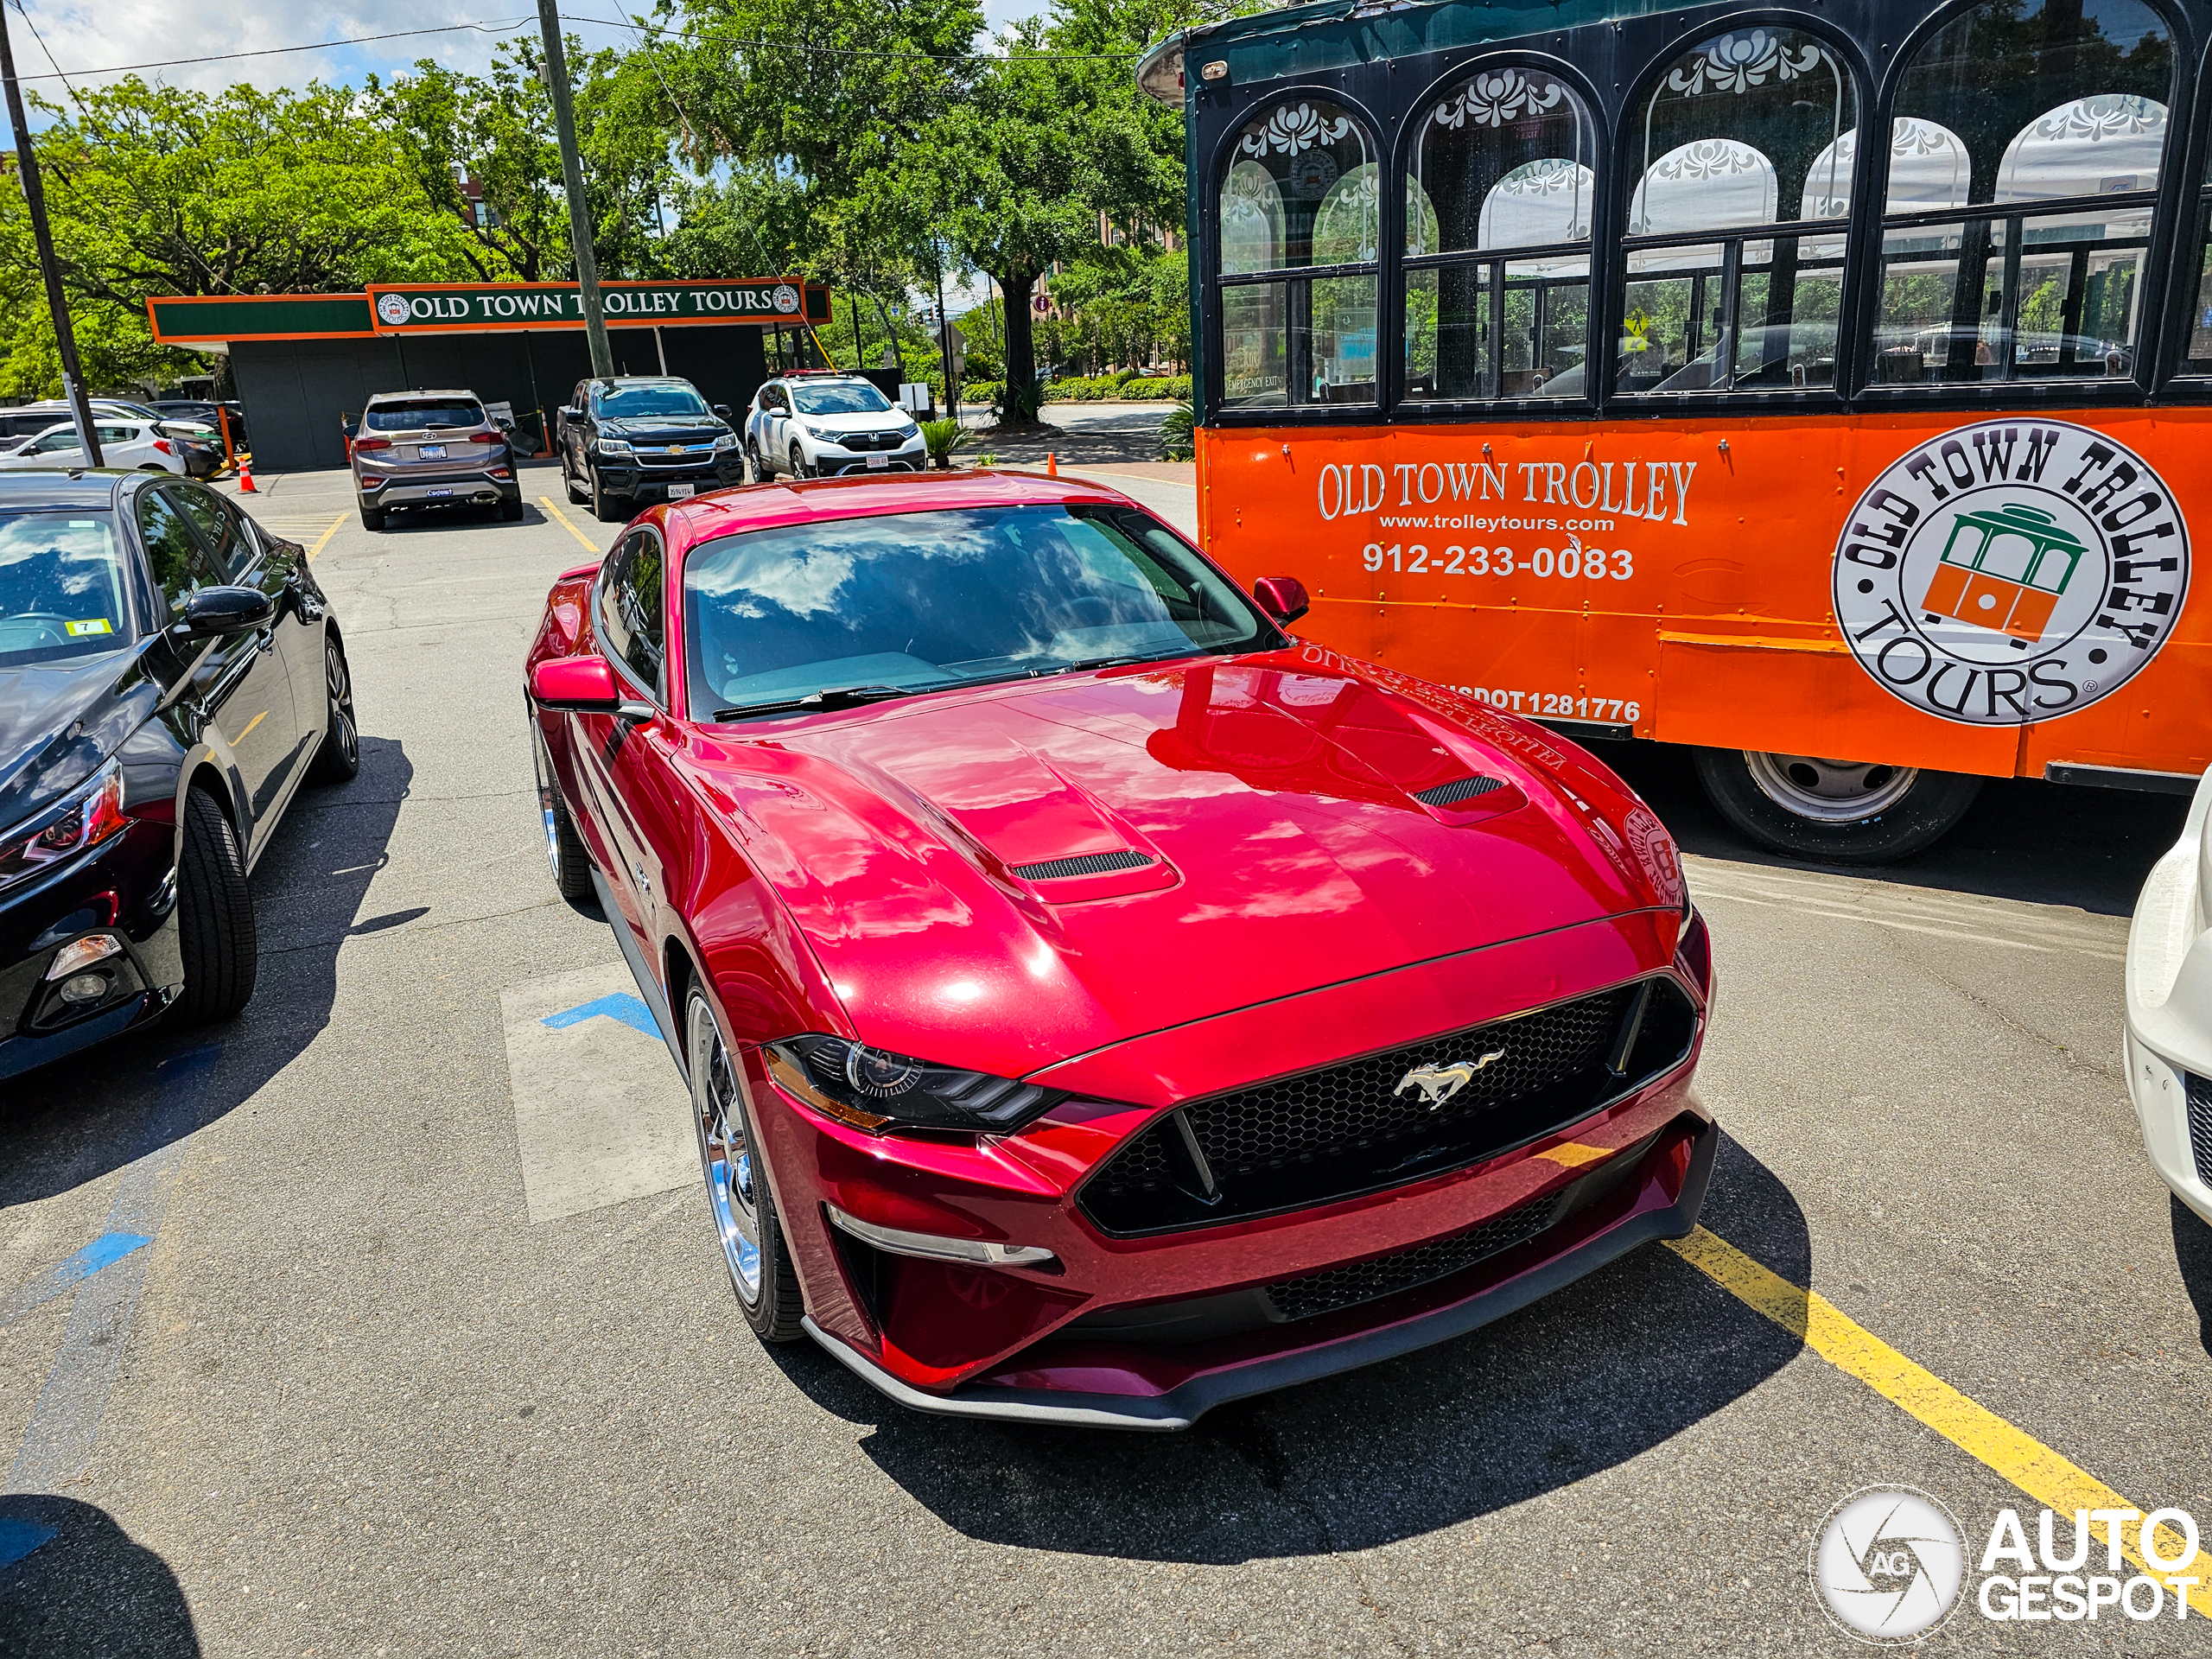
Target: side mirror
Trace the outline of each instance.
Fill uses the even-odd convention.
[[[1260,607],[1277,622],[1286,626],[1299,620],[1310,610],[1310,601],[1301,582],[1293,576],[1261,577],[1253,583],[1253,594]]]
[[[274,619],[276,606],[272,597],[257,588],[238,586],[216,586],[200,588],[188,595],[176,626],[188,639],[204,639],[244,632],[267,626]]]
[[[734,417],[731,406],[721,404],[712,405],[712,412],[726,423],[732,422]]]
[[[612,668],[604,658],[594,655],[541,660],[531,671],[531,696],[541,709],[556,712],[615,713],[622,700]]]

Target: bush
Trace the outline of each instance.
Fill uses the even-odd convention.
[[[1195,416],[1193,405],[1186,401],[1177,404],[1161,421],[1158,436],[1161,458],[1167,461],[1190,461],[1195,458]]]
[[[1044,402],[1148,401],[1173,402],[1188,400],[1192,394],[1190,376],[1141,378],[1125,369],[1115,374],[1094,377],[1073,377],[1052,382],[1044,388]]]

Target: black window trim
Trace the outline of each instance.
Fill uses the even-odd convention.
[[[651,524],[639,524],[628,528],[602,560],[593,589],[594,640],[602,658],[610,664],[616,674],[661,712],[666,714],[671,707],[664,690],[647,686],[620,652],[610,651],[603,627],[604,608],[609,601],[608,577],[622,549],[635,535],[649,536],[661,546],[665,581],[666,542]],[[662,679],[667,681],[669,652],[665,591],[664,586],[663,609]]]

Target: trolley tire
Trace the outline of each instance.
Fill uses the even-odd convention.
[[[1828,863],[1879,864],[1905,857],[1929,847],[1955,826],[1978,797],[1983,779],[1969,775],[1922,770],[1902,798],[1865,817],[1840,823],[1815,819],[1793,811],[1767,794],[1754,779],[1744,751],[1700,747],[1694,755],[1700,781],[1714,806],[1735,829],[1764,847],[1791,856]]]

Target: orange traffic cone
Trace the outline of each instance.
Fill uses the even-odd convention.
[[[1056,454],[1048,451],[1046,470],[1048,476],[1055,477],[1058,476]]]
[[[239,487],[241,493],[254,493],[257,492],[251,470],[250,462],[242,457],[238,466]]]

